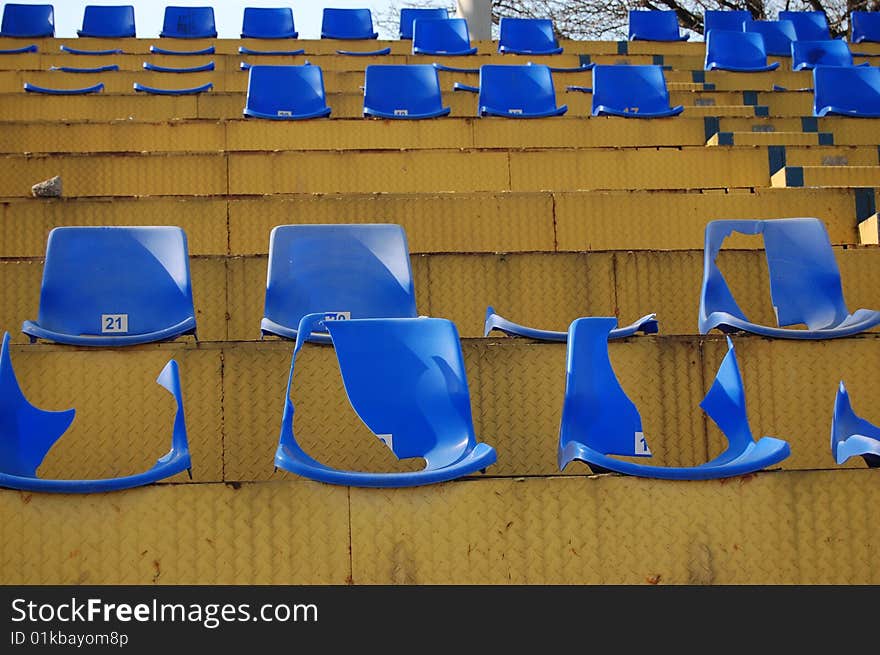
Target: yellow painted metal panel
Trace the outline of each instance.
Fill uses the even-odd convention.
[[[878,146],[869,146],[792,146],[786,148],[786,166],[817,167],[878,167]]]
[[[42,261],[34,259],[10,260],[0,260],[0,269],[4,283],[0,287],[0,330],[9,332],[13,342],[27,343],[27,337],[19,331],[24,320],[34,320],[38,315],[39,297],[42,275]]]
[[[228,338],[232,340],[254,340],[260,338],[260,322],[263,316],[265,292],[266,286],[268,257],[232,257],[228,259],[226,268],[227,282],[227,297],[226,302]]]
[[[705,53],[705,44],[699,41],[685,42],[634,41],[627,42],[627,51],[629,55],[647,54],[651,55],[703,57]]]
[[[105,84],[102,93],[115,94],[136,94],[132,86],[135,82],[148,86],[166,89],[181,89],[204,85],[209,82],[213,84],[213,92],[246,91],[247,79],[236,72],[198,72],[179,74],[143,70],[96,73],[67,74],[56,71],[0,71],[0,92],[5,93],[19,92],[24,94],[23,87],[25,82],[44,87],[66,89],[74,89],[87,87],[100,83]]]
[[[757,104],[769,107],[769,116],[793,117],[802,116],[808,116],[812,114],[813,92],[807,92],[789,91],[784,93],[774,92],[762,92],[758,93]]]
[[[805,132],[735,132],[731,134],[733,141],[732,145],[739,146],[795,146],[820,145],[818,134]],[[716,132],[706,143],[710,146],[718,146],[720,141]]]
[[[226,260],[221,257],[190,257],[190,265],[193,288],[193,296],[198,339],[202,341],[222,341],[227,339],[227,303]]]
[[[876,213],[867,219],[859,223],[858,230],[859,228],[860,243],[876,245],[880,242],[880,217]]]
[[[685,105],[682,116],[691,117],[719,116],[722,117],[750,117],[755,115],[755,107],[748,105],[719,105],[715,106],[695,105]]]
[[[193,118],[197,117],[197,96],[167,96],[119,95],[49,96],[21,93],[0,95],[0,120],[9,121],[37,121],[86,120],[99,121],[132,119],[147,121]]]
[[[803,131],[803,120],[799,117],[758,117],[754,116],[747,118],[725,118],[720,121],[719,131],[726,132],[758,132],[762,133],[773,132],[794,132]],[[819,131],[826,132],[833,131],[824,125]]]
[[[847,188],[862,187],[880,187],[880,166],[856,166],[805,166],[801,167],[803,174],[803,187],[843,187]],[[781,172],[773,176],[773,186],[786,186],[786,181]]]
[[[797,72],[777,70],[768,72],[747,73],[728,71],[706,71],[705,78],[707,83],[715,84],[715,88],[720,91],[729,90],[753,90],[770,91],[774,85],[782,86],[786,89],[802,90],[812,86],[812,71],[797,71]]]

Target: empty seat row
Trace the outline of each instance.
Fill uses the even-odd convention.
[[[707,33],[704,70],[725,70],[741,72],[759,72],[775,70],[780,66],[778,62],[767,64],[768,54],[764,38],[760,33],[713,29]],[[792,57],[791,66],[792,71],[809,70],[818,65],[843,66],[854,66],[853,56],[846,42],[839,40],[796,40],[790,42],[788,55]]]

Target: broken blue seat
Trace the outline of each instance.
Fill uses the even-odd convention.
[[[793,24],[797,41],[810,41],[831,40],[832,38],[825,13],[821,11],[791,11],[781,10],[778,15],[778,20],[788,20]]]
[[[291,339],[298,338],[297,328],[304,315],[322,312],[326,321],[366,318],[401,318],[418,316],[406,234],[401,226],[390,224],[337,225],[288,225],[276,227],[271,231],[264,317],[261,323],[261,332]],[[307,337],[311,342],[330,343],[325,326]]]
[[[209,82],[204,84],[193,87],[173,88],[156,87],[145,85],[135,82],[133,86],[134,91],[146,93],[153,95],[182,96],[183,95],[194,95],[206,92],[213,89],[213,83]]]
[[[243,116],[275,120],[299,120],[330,116],[331,108],[327,106],[322,70],[319,66],[307,65],[250,65],[246,105],[243,111]]]
[[[478,110],[479,116],[496,116],[512,118],[536,118],[564,115],[567,110],[567,105],[557,106],[555,89],[551,69],[545,65],[529,64],[527,65],[484,65],[480,67]]]
[[[593,70],[592,116],[618,116],[630,118],[654,118],[676,116],[685,109],[680,105],[672,107],[669,103],[669,95],[662,68],[658,65],[596,65]]]
[[[763,37],[759,34],[740,31],[730,31],[713,29],[707,33],[706,42],[705,70],[723,70],[741,72],[761,72],[772,71],[779,67],[778,61],[767,65],[767,56],[764,46]]]
[[[554,33],[552,20],[546,19],[502,17],[500,21],[500,34],[498,44],[498,52],[509,54],[545,55],[561,54],[564,50],[559,45]]]
[[[732,10],[728,11],[718,10],[706,10],[704,13],[704,35],[708,36],[709,32],[714,29],[730,31],[743,31],[743,23],[752,20],[752,16],[750,12],[746,10]]]
[[[105,492],[141,486],[173,476],[184,471],[191,471],[191,460],[188,443],[178,364],[172,358],[158,375],[157,382],[171,393],[176,403],[176,409],[172,432],[171,450],[150,469],[142,473],[122,477],[87,480],[61,479],[44,479],[37,476],[37,470],[52,447],[65,433],[74,420],[75,410],[57,411],[46,411],[31,405],[22,392],[12,367],[9,349],[9,332],[4,334],[0,351],[0,487],[36,492],[75,493]]]
[[[408,65],[368,65],[365,70],[364,100],[363,111],[365,116],[394,119],[423,119],[444,116],[450,114],[450,108],[443,106],[441,89],[437,70],[430,64],[410,64]]]
[[[831,450],[837,464],[842,465],[851,457],[861,455],[868,467],[875,468],[880,467],[880,428],[857,415],[852,408],[849,396],[843,381],[841,380],[836,397],[832,420],[831,435]]]
[[[452,321],[436,318],[381,318],[323,322],[324,313],[304,315],[298,326],[298,335],[291,363],[275,467],[325,483],[366,487],[405,487],[436,483],[483,471],[496,461],[496,452],[486,443],[477,443],[472,419],[469,391],[458,332]],[[296,359],[305,341],[300,335],[313,333],[324,322],[336,353],[345,389],[352,407],[364,423],[399,459],[422,458],[426,467],[416,472],[374,473],[334,469],[319,462],[307,454],[297,442],[293,430],[294,404],[290,398]]]
[[[402,40],[413,40],[414,21],[419,20],[432,19],[430,20],[445,19],[449,17],[448,10],[444,8],[404,8],[400,9],[399,38]]]
[[[763,37],[766,54],[772,56],[791,57],[791,43],[797,40],[794,24],[787,20],[772,21],[768,20],[759,20],[744,22],[744,31],[759,34]]]
[[[213,59],[207,63],[190,67],[171,67],[163,66],[149,62],[143,62],[142,66],[144,70],[166,73],[186,73],[207,72],[215,70],[215,65]]]
[[[290,7],[266,8],[244,7],[241,38],[266,39],[298,39],[298,33],[295,29],[293,13]]]
[[[130,5],[124,6],[100,6],[90,5],[85,7],[82,29],[77,31],[78,37],[109,38],[134,38],[136,33],[134,7]]]
[[[412,54],[419,54],[453,56],[475,55],[478,49],[471,46],[467,21],[462,18],[448,18],[446,19],[420,19],[414,22],[414,32],[412,44]]]
[[[851,38],[851,43],[874,42],[880,42],[880,12],[870,11],[852,11],[850,16]]]
[[[814,103],[813,114],[818,117],[829,115],[837,115],[866,118],[880,118],[880,69],[873,67],[854,67],[816,66],[813,70]]]
[[[208,6],[198,7],[167,6],[164,13],[163,28],[159,35],[163,38],[193,39],[204,38],[216,38],[217,34],[213,7]]]
[[[25,82],[23,86],[24,90],[28,92],[50,95],[82,95],[101,92],[104,88],[104,83],[98,83],[89,87],[65,89],[44,87]]]
[[[10,3],[6,3],[3,11],[2,24],[0,24],[0,37],[31,38],[53,37],[55,32],[54,19],[54,9],[52,5],[30,5]]]
[[[689,467],[671,467],[641,464],[623,460],[616,457],[651,457],[651,452],[643,431],[641,418],[637,408],[624,391],[611,365],[608,347],[609,334],[616,325],[614,317],[577,318],[570,326],[567,349],[566,384],[558,447],[558,466],[561,471],[574,460],[585,462],[594,473],[613,472],[641,477],[684,480],[700,480],[722,478],[752,473],[777,464],[789,456],[791,448],[786,441],[766,436],[755,442],[747,418],[744,389],[732,342],[727,339],[728,351],[721,363],[713,383],[699,406],[718,427],[728,441],[727,449],[707,463]]]
[[[852,54],[846,42],[839,39],[832,40],[810,41],[799,40],[792,42],[792,70],[811,70],[817,66],[854,66]]]
[[[716,220],[708,223],[705,231],[704,268],[699,315],[699,332],[703,335],[716,328],[724,332],[744,331],[767,337],[802,339],[823,339],[847,336],[861,332],[880,324],[880,312],[861,309],[850,315],[845,304],[839,271],[824,223],[815,218],[787,218],[768,220]],[[778,327],[760,325],[750,321],[737,304],[716,260],[725,239],[733,232],[749,235],[762,235],[769,275],[771,299],[775,310]],[[805,325],[807,329],[795,329],[790,326]]]
[[[65,344],[84,346],[121,346],[167,340],[186,334],[195,334],[196,327],[186,235],[181,228],[166,226],[144,227],[59,227],[52,229],[48,237],[40,297],[38,321],[24,321],[22,330],[33,341],[39,338]]]
[[[680,31],[677,13],[671,10],[629,10],[628,17],[629,29],[628,34],[629,40],[666,41],[688,41],[689,35],[682,35]]]
[[[38,52],[38,46],[35,44],[30,44],[25,46],[14,48],[8,48],[0,49],[0,55],[12,55],[19,54],[34,53]]]
[[[378,33],[374,31],[370,9],[324,8],[322,16],[321,39],[357,40],[378,39]]]
[[[511,336],[524,337],[542,341],[557,342],[566,342],[568,338],[568,332],[546,330],[531,328],[514,323],[496,313],[494,307],[488,306],[484,322],[484,337],[488,337],[492,331],[496,330]],[[610,339],[626,338],[641,332],[645,334],[653,334],[659,332],[659,327],[656,314],[652,313],[644,316],[629,325],[613,329],[609,335]]]

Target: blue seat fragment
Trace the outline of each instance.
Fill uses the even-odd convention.
[[[364,101],[363,111],[366,116],[395,119],[423,119],[444,116],[450,114],[450,108],[443,106],[441,89],[437,70],[429,64],[410,64],[408,65],[368,65],[365,70]]]
[[[851,38],[851,43],[874,42],[880,42],[880,12],[864,11],[852,11],[850,16]]]
[[[490,306],[487,309],[484,324],[484,336],[487,337],[492,331],[497,330],[509,335],[529,338],[542,341],[559,342],[566,342],[568,338],[568,332],[545,330],[531,328],[514,323],[496,313],[494,307]],[[624,338],[632,336],[639,332],[646,334],[653,334],[659,332],[659,325],[655,314],[651,313],[642,317],[630,325],[612,329],[609,335],[610,339]]]
[[[133,83],[133,89],[138,92],[142,92],[154,95],[166,95],[171,96],[194,95],[209,91],[213,89],[213,83],[209,82],[195,87],[176,88],[174,89],[154,87],[138,83]]]
[[[759,20],[744,22],[744,31],[759,34],[763,37],[766,54],[773,56],[789,57],[791,53],[791,43],[798,39],[792,22],[787,20],[772,21],[768,20]]]
[[[844,300],[839,271],[824,224],[816,218],[789,218],[768,220],[716,220],[708,223],[705,231],[704,268],[699,315],[699,332],[704,335],[714,328],[727,332],[744,331],[768,337],[803,339],[823,339],[848,336],[864,331],[880,323],[880,312],[860,309],[850,316]],[[716,260],[725,238],[734,232],[749,235],[763,235],[766,258],[769,273],[771,298],[776,314],[778,327],[760,325],[750,321],[737,304],[727,283],[717,265]],[[807,329],[794,329],[790,326],[805,325]]]
[[[362,319],[326,322],[351,406],[364,423],[399,459],[423,458],[425,468],[417,472],[375,473],[334,469],[319,462],[307,454],[296,441],[293,429],[294,404],[290,398],[296,359],[305,341],[301,335],[313,333],[323,321],[323,313],[305,315],[300,322],[289,375],[279,442],[275,457],[275,467],[321,482],[364,487],[406,487],[446,481],[484,470],[496,461],[496,453],[491,446],[476,441],[471,413],[469,392],[458,332],[452,321],[435,318],[408,318]]]
[[[241,38],[268,39],[296,39],[299,35],[295,28],[293,13],[291,7],[264,8],[244,7]]]
[[[449,17],[448,10],[443,8],[404,8],[400,9],[399,38],[402,40],[413,40],[414,20],[433,19],[446,19]]]
[[[216,38],[217,34],[213,7],[207,6],[200,7],[178,6],[167,6],[164,13],[163,28],[159,35],[162,38],[196,39],[201,38]]]
[[[792,42],[792,70],[811,70],[817,66],[854,66],[852,55],[846,42],[839,39],[832,40],[810,41],[800,40]]]
[[[177,403],[172,432],[171,450],[146,472],[122,477],[90,480],[44,479],[37,476],[37,470],[50,449],[63,435],[74,420],[75,410],[57,411],[44,411],[30,404],[21,390],[12,367],[9,349],[9,332],[4,334],[0,351],[0,487],[37,492],[74,493],[89,493],[119,490],[145,485],[192,469],[188,444],[178,364],[173,358],[164,366],[156,381],[171,393]],[[138,448],[139,444],[135,443],[132,448]]]
[[[264,316],[261,325],[262,334],[271,334],[291,339],[298,338],[297,328],[304,315],[322,312],[326,323],[332,320],[347,320],[365,318],[404,318],[417,316],[415,295],[406,236],[402,226],[390,224],[336,225],[288,225],[275,227],[270,234],[269,257]],[[308,340],[323,343],[331,342],[324,326],[321,330],[308,336]]]
[[[671,10],[630,10],[628,14],[629,27],[628,40],[667,41],[683,41],[688,40],[689,36],[680,34],[678,18],[676,12]]]
[[[880,118],[880,69],[875,67],[849,66],[838,67],[834,66],[816,66],[813,70],[813,80],[814,98],[813,115],[819,117],[830,115],[837,115],[866,118]]]
[[[88,87],[68,89],[63,89],[44,87],[25,82],[23,87],[26,92],[38,93],[50,95],[82,95],[101,92],[104,88],[104,83],[98,83]]]
[[[238,51],[239,54],[258,56],[296,56],[305,54],[305,49],[287,50],[256,50],[243,46],[239,46]]]
[[[156,54],[174,56],[189,56],[210,55],[215,53],[215,47],[212,45],[201,49],[184,51],[168,49],[153,45],[151,45],[149,50],[152,54]]]
[[[113,347],[167,340],[185,334],[194,334],[196,328],[186,235],[179,227],[152,226],[148,227],[60,227],[52,229],[48,237],[37,321],[25,321],[21,330],[34,341],[39,338],[71,345]]]
[[[857,415],[852,408],[849,396],[843,381],[841,381],[836,396],[832,420],[831,437],[831,450],[837,464],[842,465],[852,456],[862,456],[868,467],[875,468],[880,467],[880,428]]]
[[[215,68],[214,60],[212,60],[204,64],[191,67],[168,67],[155,64],[151,62],[143,62],[142,67],[146,70],[157,72],[170,73],[189,73],[213,71]]]
[[[564,115],[567,110],[567,105],[557,106],[556,96],[552,73],[546,65],[528,64],[530,65],[484,65],[480,67],[478,110],[479,116],[497,116],[511,118],[536,118]]]
[[[355,56],[370,57],[390,55],[391,51],[390,47],[381,48],[381,49],[366,51],[358,51],[342,49],[337,49],[336,54],[348,56]]]
[[[724,70],[742,72],[762,72],[774,70],[779,67],[778,61],[767,65],[767,56],[764,44],[763,37],[759,34],[740,31],[730,31],[713,29],[707,33],[706,42],[705,70]]]
[[[650,457],[651,451],[645,438],[638,410],[623,389],[611,366],[608,348],[609,334],[616,325],[615,318],[578,318],[570,325],[567,349],[566,384],[558,448],[558,464],[561,471],[574,459],[586,463],[594,473],[614,472],[642,477],[685,480],[715,479],[752,473],[781,462],[790,454],[789,443],[767,436],[754,442],[747,418],[743,385],[732,343],[728,337],[728,349],[712,385],[700,405],[728,440],[728,446],[719,456],[703,464],[691,467],[671,467],[647,465],[621,460],[615,456]]]
[[[34,38],[53,37],[55,32],[54,21],[54,9],[52,5],[31,5],[11,3],[5,3],[2,20],[0,24],[0,37],[27,38]]]
[[[119,71],[119,66],[115,64],[101,66],[84,68],[65,66],[51,66],[48,70],[70,73],[89,74],[93,74],[105,72],[112,72]]]
[[[781,10],[778,15],[778,19],[791,21],[794,27],[797,41],[811,41],[830,40],[832,39],[825,13],[821,11],[791,11]]]
[[[378,39],[378,33],[373,28],[372,17],[370,9],[324,8],[322,16],[321,39],[359,40]]]
[[[94,56],[105,56],[124,53],[122,49],[89,50],[74,48],[64,44],[63,44],[58,47],[60,51],[75,55]]]
[[[593,70],[592,116],[610,115],[631,118],[653,118],[674,116],[682,113],[684,108],[680,105],[673,107],[669,105],[669,95],[661,65],[596,65]]]
[[[249,78],[246,105],[243,111],[243,116],[275,120],[299,120],[330,116],[331,108],[327,106],[322,71],[319,66],[306,65],[252,65],[248,68]]]
[[[23,46],[18,48],[0,49],[0,55],[12,55],[19,54],[34,53],[38,52],[38,46],[35,44],[29,44],[31,45]]]
[[[414,24],[414,32],[412,44],[412,54],[419,54],[453,56],[466,56],[476,54],[477,48],[471,46],[467,21],[462,18],[449,18],[445,19],[419,19]]]
[[[560,54],[564,50],[559,45],[554,33],[552,20],[547,19],[502,17],[500,21],[500,29],[498,45],[498,52],[512,54],[547,55]]]
[[[716,29],[730,31],[743,31],[743,23],[752,20],[752,16],[750,12],[746,10],[706,10],[704,13],[704,35],[708,35],[711,30]]]
[[[77,31],[78,37],[109,38],[128,38],[136,36],[134,7],[130,5],[122,6],[111,6],[89,5],[85,6],[82,29]]]

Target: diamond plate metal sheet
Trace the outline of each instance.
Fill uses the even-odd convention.
[[[843,188],[880,187],[880,166],[862,165],[838,165],[807,166],[799,166],[794,169],[797,173],[797,181],[793,183],[791,178],[785,175],[793,170],[791,166],[781,170],[772,176],[773,187],[830,187]]]
[[[738,132],[728,133],[733,142],[725,145],[748,146],[765,146],[780,145],[784,146],[803,145],[820,145],[820,137],[819,133],[805,132],[749,132]],[[715,133],[707,142],[706,146],[719,146],[719,134]]]
[[[199,116],[197,96],[165,96],[119,95],[47,96],[24,93],[0,94],[0,121],[60,121],[64,120],[89,121],[125,120],[132,119],[146,121],[152,120],[191,119]],[[238,102],[240,106],[236,115],[240,115],[242,103]]]
[[[880,162],[878,158],[878,146],[794,146],[785,148],[786,166],[842,168],[849,167],[877,167]]]
[[[749,72],[751,73],[714,70],[705,72],[705,79],[706,83],[714,84],[716,89],[720,91],[728,90],[741,91],[771,91],[774,85],[782,86],[786,89],[803,90],[812,86],[812,71],[789,71],[778,69],[770,72]]]

